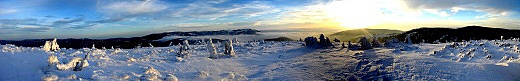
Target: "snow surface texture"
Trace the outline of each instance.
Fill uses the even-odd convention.
[[[288,80],[292,81],[297,80],[415,80],[462,80],[467,81],[482,80],[486,81],[493,80],[506,81],[517,80],[520,75],[520,63],[518,59],[520,55],[520,44],[518,40],[474,40],[465,42],[433,44],[416,44],[394,43],[389,47],[384,47],[367,50],[347,50],[347,48],[314,49],[305,47],[303,42],[249,42],[233,43],[235,57],[211,59],[210,54],[215,53],[212,48],[207,48],[213,45],[189,45],[191,58],[177,58],[177,53],[180,46],[127,49],[64,49],[47,52],[41,48],[29,47],[20,47],[12,45],[0,45],[0,81],[24,80],[22,81],[55,80],[155,80],[180,81],[221,80]],[[72,62],[85,57],[88,64],[80,71],[54,69],[49,66]],[[214,46],[217,53],[224,53],[225,47],[222,43],[215,43]],[[90,58],[84,56],[89,53]]]

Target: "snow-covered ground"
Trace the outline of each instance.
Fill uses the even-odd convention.
[[[390,48],[385,47],[368,50],[348,50],[344,48],[316,49],[303,47],[303,42],[247,42],[235,43],[234,48],[237,57],[212,59],[208,58],[210,54],[206,49],[206,45],[191,45],[191,57],[180,59],[176,57],[176,52],[178,52],[179,46],[149,48],[127,49],[92,49],[88,48],[82,49],[63,49],[53,52],[46,52],[40,48],[23,47],[19,47],[11,45],[0,45],[0,81],[20,80],[29,81],[46,79],[69,80],[131,80],[154,79],[166,80],[174,76],[182,81],[219,80],[333,80],[472,80],[482,80],[486,81],[493,80],[507,81],[520,79],[520,61],[517,60],[520,56],[520,43],[516,40],[472,40],[474,41],[452,43],[430,44],[398,44],[398,46]],[[58,70],[55,68],[49,68],[47,58],[52,55],[57,56],[61,65],[76,57],[83,58],[87,53],[91,53],[88,66],[79,71],[65,70]],[[223,53],[224,49],[217,49],[218,53]],[[218,48],[225,48],[217,43]]]

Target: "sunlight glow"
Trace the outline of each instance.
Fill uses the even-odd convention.
[[[345,0],[341,1],[336,1],[329,3],[328,4],[324,6],[326,14],[332,18],[333,18],[335,22],[339,22],[341,26],[348,28],[358,29],[359,28],[366,28],[366,27],[382,23],[382,21],[385,17],[385,14],[378,7],[378,6],[377,2],[370,0]]]

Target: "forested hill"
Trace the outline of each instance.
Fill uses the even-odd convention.
[[[465,26],[467,27],[455,28],[457,29],[447,28],[420,28],[407,31],[399,35],[396,37],[400,39],[398,40],[404,40],[408,34],[410,37],[413,43],[417,43],[421,42],[430,43],[446,42],[455,41],[459,42],[465,40],[486,40],[501,39],[501,37],[504,39],[516,38],[520,38],[520,30],[514,30],[508,29],[496,28],[477,26]]]
[[[58,39],[57,42],[61,48],[76,48],[74,49],[83,48],[90,48],[94,43],[97,49],[102,47],[109,48],[113,47],[118,48],[126,48],[124,49],[134,48],[137,46],[147,47],[151,44],[156,47],[168,46],[170,43],[174,44],[178,44],[186,39],[181,38],[164,41],[156,41],[162,38],[168,36],[196,36],[219,35],[253,35],[260,31],[253,29],[238,29],[234,30],[229,30],[207,31],[202,31],[180,32],[168,32],[151,34],[139,37],[121,38],[98,39],[91,39],[87,38],[75,39],[70,38],[68,39]],[[22,40],[18,41],[14,40],[0,40],[0,44],[4,45],[5,44],[13,44],[18,46],[31,47],[36,47],[43,46],[46,42],[53,39],[28,39],[26,40]],[[190,43],[193,43],[197,40],[190,40]],[[221,41],[218,39],[212,39],[215,41]]]

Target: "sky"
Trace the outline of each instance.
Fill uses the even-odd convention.
[[[172,31],[187,31],[233,29],[248,28],[263,30],[284,30],[307,31],[337,31],[364,28],[407,30],[423,27],[460,27],[472,25],[512,29],[520,29],[520,5],[520,0],[0,0],[0,40],[15,40],[49,38],[109,38],[120,37],[141,36],[152,33],[156,33]]]

